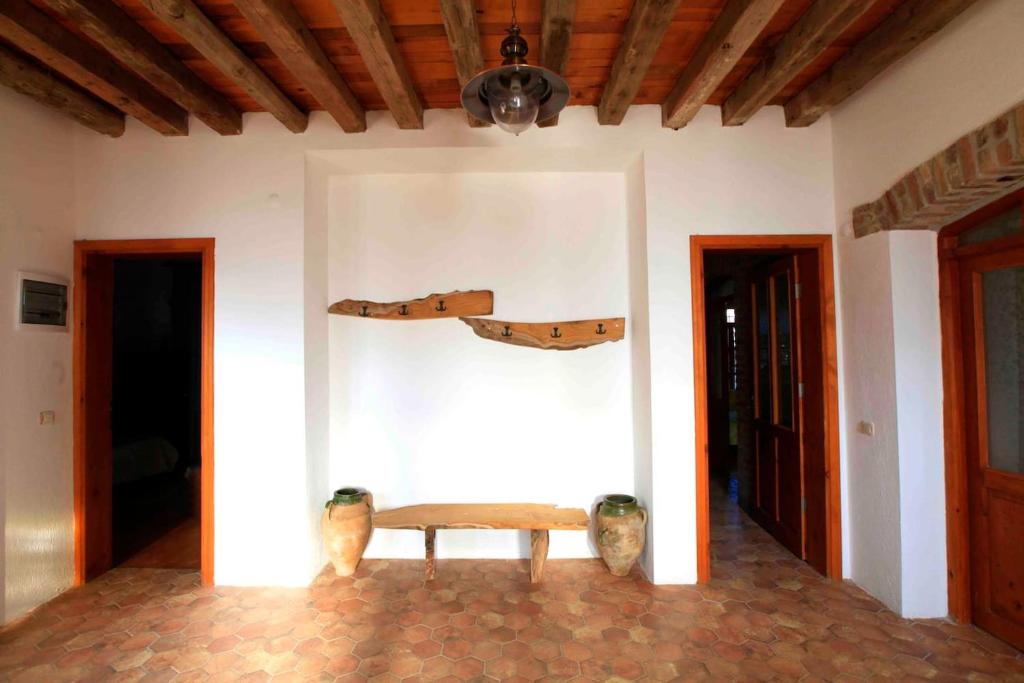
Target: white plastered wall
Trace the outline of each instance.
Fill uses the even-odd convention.
[[[482,340],[458,319],[406,323],[331,316],[331,482],[366,486],[374,493],[376,505],[384,509],[419,503],[462,502],[538,502],[590,509],[597,494],[633,491],[630,339],[572,352],[546,352]],[[475,155],[492,159],[492,172],[337,175],[330,188],[329,299],[354,298],[391,302],[451,290],[493,289],[495,318],[516,321],[551,321],[626,316],[628,296],[624,179],[622,173],[536,171],[516,164],[514,172],[502,172],[503,156],[496,151],[479,150]],[[530,553],[528,532],[455,531],[438,534],[438,557],[526,557]],[[366,554],[370,557],[422,558],[422,533],[377,529]],[[551,558],[592,556],[586,533],[553,532]]]
[[[76,124],[8,90],[0,89],[0,312],[0,528],[0,586],[4,595],[0,607],[0,624],[13,619],[68,587],[72,577],[71,333],[15,328],[18,271],[27,271],[70,281],[72,264],[74,178],[73,169],[73,144]],[[39,425],[41,411],[54,411],[54,423]]]
[[[940,344],[936,242],[934,232],[880,234],[853,240],[851,226],[852,208],[881,196],[897,179],[966,133],[991,120],[1024,99],[1024,52],[1020,48],[1020,27],[1024,25],[1024,4],[1016,0],[989,0],[977,4],[833,112],[832,123],[840,271],[844,297],[842,308],[847,443],[850,575],[854,581],[907,617],[941,616],[947,613]],[[874,437],[856,431],[861,421],[875,423]]]
[[[630,289],[611,312],[627,313],[631,341],[648,340],[641,347],[627,345],[631,382],[623,421],[650,425],[622,445],[618,490],[635,490],[652,510],[652,551],[644,560],[645,571],[658,583],[690,583],[696,578],[694,429],[688,237],[698,233],[834,233],[829,120],[805,130],[786,130],[780,108],[768,108],[742,128],[721,128],[718,109],[709,106],[682,132],[662,129],[658,107],[638,106],[619,127],[598,127],[592,108],[569,108],[556,128],[533,130],[517,138],[495,129],[469,129],[459,111],[427,111],[425,131],[398,131],[386,113],[371,113],[368,133],[345,136],[325,115],[315,114],[305,135],[289,135],[268,115],[246,115],[244,136],[221,138],[195,122],[189,138],[165,139],[130,121],[124,138],[109,141],[84,130],[77,132],[77,234],[81,239],[202,236],[216,238],[215,448],[216,452],[216,581],[239,584],[304,584],[322,566],[315,520],[338,470],[333,442],[328,463],[325,368],[347,360],[328,344],[327,300],[330,176],[367,174],[345,163],[359,151],[376,159],[374,174],[422,173],[416,154],[435,159],[433,173],[454,173],[443,165],[462,154],[472,161],[499,151],[506,168],[519,168],[540,156],[549,160],[537,172],[574,173],[609,169],[620,176],[618,195],[631,208],[621,213],[621,267]],[[608,157],[616,167],[597,169],[586,159],[573,161],[578,149]],[[490,167],[463,164],[458,173],[493,173],[493,161]],[[575,317],[568,306],[537,314]],[[509,350],[495,344],[481,348],[502,358]],[[650,305],[646,316],[636,311],[646,297]],[[580,360],[603,350],[578,351]],[[509,302],[509,286],[496,293]],[[572,411],[566,401],[557,410]]]

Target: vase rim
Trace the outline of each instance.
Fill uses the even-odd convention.
[[[363,500],[366,494],[365,490],[355,487],[343,487],[334,491],[332,498],[328,501],[327,505],[350,505],[358,503]]]
[[[634,504],[638,501],[635,497],[627,494],[609,494],[604,497],[604,501],[608,504],[613,505],[629,505]]]

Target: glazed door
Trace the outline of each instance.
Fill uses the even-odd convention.
[[[777,261],[756,278],[751,288],[754,321],[755,417],[755,459],[754,514],[756,520],[798,557],[803,558],[803,471],[799,432],[800,423],[797,374],[796,290],[797,272],[795,256],[787,256]]]
[[[960,303],[964,360],[964,403],[970,528],[971,584],[974,623],[1019,648],[1024,648],[1024,248],[1020,247],[966,258],[959,262]]]

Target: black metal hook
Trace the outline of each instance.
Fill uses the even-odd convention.
[[[435,311],[440,312],[444,312],[447,310],[445,304],[444,299],[440,300],[437,306],[435,306]]]
[[[399,311],[399,315],[403,316],[407,316],[409,313],[406,304],[402,304]]]
[[[562,336],[561,332],[560,332],[558,327],[553,327],[553,332],[552,330],[551,337],[554,338],[561,338]]]
[[[501,333],[501,336],[504,337],[508,338],[512,336],[512,332],[510,330],[510,326],[505,324],[504,329]]]
[[[607,331],[604,327],[603,323],[598,323],[596,331],[596,334],[600,335],[604,335]]]
[[[368,306],[366,305],[362,305],[360,310],[358,314],[361,317],[370,317],[370,313],[368,311]]]

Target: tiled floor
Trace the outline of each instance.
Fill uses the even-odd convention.
[[[437,581],[424,585],[421,561],[365,561],[354,579],[340,579],[325,571],[309,589],[201,588],[193,571],[117,569],[83,588],[68,592],[0,635],[0,679],[48,681],[77,680],[358,680],[503,679],[590,680],[789,679],[1024,680],[1024,659],[1008,646],[974,629],[937,621],[902,621],[854,586],[829,584],[792,557],[721,496],[714,497],[715,580],[702,587],[652,587],[637,576],[621,579],[610,576],[598,561],[550,561],[543,585],[530,587],[526,562],[486,561],[440,561]]]

